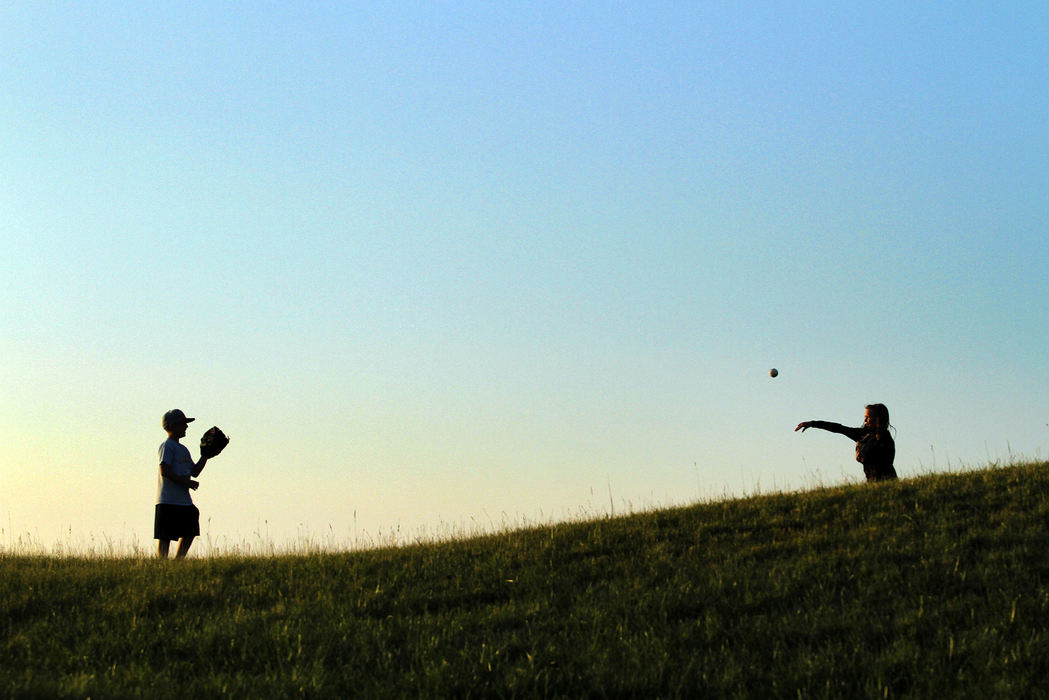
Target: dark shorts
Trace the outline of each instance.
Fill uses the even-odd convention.
[[[176,540],[185,537],[194,537],[200,535],[199,524],[199,510],[194,506],[158,504],[155,506],[154,539],[163,540]]]

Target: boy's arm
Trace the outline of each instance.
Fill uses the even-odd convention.
[[[203,470],[208,460],[208,457],[202,455],[199,460],[194,466],[192,473],[193,477],[197,477]]]
[[[160,465],[160,472],[163,477],[187,489],[195,489],[199,486],[198,482],[191,478],[175,474],[171,466],[163,462]]]

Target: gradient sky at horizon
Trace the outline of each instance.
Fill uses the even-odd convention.
[[[866,402],[886,402],[897,430],[897,468],[903,477],[1020,457],[1047,458],[1049,380],[1042,371],[1049,340],[1049,6],[1042,3],[539,3],[26,3],[0,8],[0,545],[113,542],[149,547],[162,412],[178,406],[197,419],[186,441],[195,455],[200,432],[217,423],[233,437],[229,451],[207,467],[195,497],[210,546],[445,533],[673,505],[697,500],[859,481],[863,473],[841,435],[792,432],[798,421],[818,418],[858,425]]]

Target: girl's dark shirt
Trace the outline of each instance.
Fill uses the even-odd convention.
[[[870,481],[892,480],[898,478],[893,465],[895,454],[895,442],[887,430],[879,434],[866,427],[854,428],[827,421],[812,421],[809,426],[844,435],[856,442],[856,460],[863,465],[866,478]]]

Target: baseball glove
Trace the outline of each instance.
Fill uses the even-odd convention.
[[[221,429],[216,426],[206,431],[201,437],[200,448],[200,452],[203,457],[211,458],[217,456],[228,444],[230,440]]]

